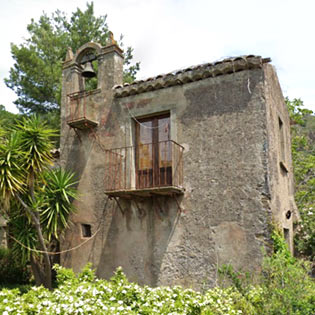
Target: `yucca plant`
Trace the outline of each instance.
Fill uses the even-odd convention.
[[[20,134],[16,132],[9,133],[2,132],[2,135],[0,143],[0,191],[1,197],[5,207],[8,207],[8,202],[11,196],[15,196],[17,192],[21,192],[25,191],[25,181],[26,173],[24,168],[25,158],[25,153],[21,149],[21,139]]]
[[[71,201],[76,195],[74,175],[60,169],[51,169],[53,159],[50,152],[53,147],[52,138],[56,135],[55,131],[47,128],[46,124],[37,117],[33,116],[21,120],[13,130],[5,132],[0,130],[0,200],[5,208],[13,202],[17,204],[8,211],[12,218],[12,223],[16,228],[13,232],[21,248],[22,258],[30,261],[33,273],[37,284],[41,284],[51,289],[51,264],[48,249],[51,238],[57,239],[62,230],[69,225],[67,221],[73,209]],[[19,208],[19,216],[13,212]]]
[[[46,182],[44,189],[46,204],[45,208],[41,211],[41,222],[43,227],[44,225],[49,241],[54,236],[57,240],[63,230],[68,227],[68,223],[69,215],[75,211],[72,202],[72,200],[77,198],[77,191],[75,187],[76,183],[77,183],[74,178],[74,173],[64,170],[61,167],[56,169],[53,169],[46,172],[44,177]]]
[[[47,128],[46,122],[41,121],[39,117],[34,116],[31,118],[24,118],[21,122],[17,123],[16,129],[19,133],[21,138],[21,149],[26,153],[25,160],[25,167],[28,172],[28,179],[31,181],[29,185],[33,185],[32,181],[36,171],[36,173],[40,174],[44,171],[47,166],[52,165],[53,158],[50,152],[53,148],[53,144],[51,138],[56,135],[56,131]]]

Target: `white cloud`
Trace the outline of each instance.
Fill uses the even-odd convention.
[[[272,0],[241,0],[237,1],[231,0],[120,0],[94,0],[96,15],[108,15],[108,23],[117,38],[124,33],[124,44],[134,47],[134,59],[141,62],[141,70],[138,77],[146,77],[205,62],[213,61],[222,57],[250,53],[259,54],[265,57],[271,57],[277,70],[284,94],[291,98],[300,97],[308,108],[315,110],[315,95],[313,85],[313,74],[315,70],[315,65],[312,61],[315,49],[315,44],[313,32],[315,28],[315,21],[312,17],[315,7],[312,0]],[[44,10],[49,14],[57,9],[70,13],[78,7],[84,10],[86,6],[86,0],[51,1],[45,0],[10,0],[1,5],[0,20],[0,36],[2,43],[0,59],[0,80],[8,76],[8,71],[13,62],[10,56],[10,42],[18,43],[22,41],[22,37],[26,35],[26,26],[32,17],[37,19]],[[0,102],[8,107],[14,98],[11,91],[0,81]]]

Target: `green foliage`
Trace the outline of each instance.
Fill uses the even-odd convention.
[[[105,45],[109,35],[109,31],[105,16],[96,17],[94,14],[94,7],[93,2],[87,4],[86,10],[82,12],[79,8],[68,18],[65,14],[58,10],[49,16],[45,13],[36,21],[32,19],[27,28],[29,36],[21,45],[11,44],[11,52],[15,62],[14,66],[10,70],[9,78],[5,79],[5,84],[17,94],[18,98],[15,103],[21,112],[42,113],[59,110],[61,98],[61,80],[62,62],[64,61],[68,47],[75,51],[84,44],[91,41],[98,42]],[[139,70],[139,63],[131,64],[133,48],[128,47],[125,52],[125,77],[127,81],[135,80],[135,73]]]
[[[3,132],[0,141],[0,194],[4,207],[7,207],[10,196],[14,196],[18,192],[23,192],[25,188],[24,189],[25,177],[25,173],[23,169],[23,165],[22,160],[25,159],[25,153],[21,151],[20,145],[21,137],[17,132],[7,133]]]
[[[291,314],[312,315],[315,311],[315,282],[309,275],[309,267],[307,263],[292,256],[284,239],[279,231],[274,230],[272,237],[274,252],[269,256],[265,255],[261,273],[255,284],[248,282],[248,277],[240,272],[236,271],[230,266],[221,267],[221,274],[228,278],[234,287],[243,297],[238,304],[244,312],[244,314],[268,314],[272,315]]]
[[[17,115],[10,112],[6,111],[4,106],[2,105],[0,105],[0,126],[5,129],[9,129],[13,124],[14,126],[15,121],[20,118],[18,117],[21,115]]]
[[[312,115],[312,111],[303,108],[303,102],[297,98],[290,102],[287,98],[286,101],[289,111],[291,120],[296,123],[291,126],[292,149],[292,154],[294,170],[295,184],[296,191],[295,198],[301,217],[301,221],[297,227],[295,238],[295,247],[297,254],[313,262],[315,261],[315,200],[315,143],[314,138],[315,116]]]
[[[59,111],[51,111],[53,112],[49,112],[38,114],[39,118],[46,124],[48,129],[55,130],[54,135],[52,135],[50,139],[55,148],[59,148],[60,146],[60,115]]]
[[[66,284],[67,282],[74,281],[76,278],[76,276],[72,269],[70,269],[64,268],[56,264],[53,268],[57,273],[56,275],[56,279],[58,286],[61,285],[59,286]]]
[[[36,115],[31,118],[24,118],[21,123],[16,124],[16,129],[19,133],[20,137],[19,145],[22,151],[25,152],[25,161],[22,162],[27,171],[32,171],[41,172],[48,166],[52,164],[51,150],[53,149],[53,145],[50,139],[55,135],[55,131],[47,128],[46,123],[41,120]]]
[[[298,124],[302,126],[305,126],[305,117],[312,114],[313,113],[311,110],[303,108],[304,106],[303,101],[300,99],[293,99],[291,102],[287,97],[285,100],[289,113],[290,118],[291,120],[294,124]]]
[[[38,240],[36,232],[34,227],[31,223],[31,221],[27,215],[23,215],[23,211],[17,203],[11,205],[11,209],[10,213],[8,217],[8,223],[10,227],[10,234],[18,241],[13,241],[11,245],[12,255],[13,259],[20,262],[25,265],[30,262],[31,255],[36,255],[37,256],[35,251],[38,247]],[[33,252],[30,251],[33,250]]]
[[[274,231],[273,235],[274,247],[274,253],[269,257],[264,258],[262,283],[263,291],[262,297],[264,302],[263,305],[263,313],[268,314],[297,314],[310,315],[315,313],[315,284],[313,279],[309,275],[309,265],[302,260],[298,260],[292,256],[280,232]]]
[[[225,285],[224,282],[225,279],[230,279],[229,284],[231,284],[244,296],[245,296],[251,284],[251,281],[250,274],[247,272],[244,273],[239,271],[235,271],[231,265],[222,265],[219,269],[218,271],[220,276],[222,277],[223,281],[222,285]]]
[[[13,255],[11,250],[6,248],[0,248],[0,286],[12,284],[28,284],[30,280],[30,272],[26,265],[18,260],[14,259],[14,255]]]
[[[216,288],[208,291],[204,294],[188,289],[184,289],[177,286],[172,288],[166,287],[151,288],[146,286],[142,287],[134,283],[129,282],[121,269],[118,269],[115,275],[110,281],[95,279],[94,272],[87,266],[82,272],[76,276],[72,271],[55,265],[57,272],[58,287],[51,292],[43,288],[33,288],[26,293],[22,295],[17,291],[2,290],[0,293],[0,312],[22,312],[36,314],[145,314],[233,314],[242,314],[241,310],[237,306],[241,297],[239,293],[231,288],[225,289]]]
[[[52,129],[57,131],[55,133],[51,138],[51,139],[57,149],[59,147],[60,135],[60,113],[56,111],[51,111],[53,112],[38,113],[38,117],[46,124],[48,129]],[[22,122],[21,121],[27,116],[20,114],[14,114],[5,110],[5,107],[2,105],[0,105],[0,127],[4,129],[2,130],[9,131],[15,129],[17,124]]]

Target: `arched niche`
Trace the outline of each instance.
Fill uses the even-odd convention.
[[[91,52],[94,52],[97,57],[101,52],[102,47],[99,43],[89,42],[80,47],[77,51],[75,55],[74,59],[76,63],[81,64],[82,60],[82,58],[86,55]]]
[[[82,89],[87,91],[95,89],[98,87],[98,57],[101,52],[102,47],[99,43],[89,42],[80,47],[77,51],[74,58],[75,63],[80,67],[82,71],[83,71],[88,62],[92,66],[95,73],[96,73],[96,77],[92,78],[84,78],[81,74],[80,82],[81,80],[80,85]]]

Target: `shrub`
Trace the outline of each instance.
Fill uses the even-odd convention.
[[[30,273],[28,268],[14,258],[13,257],[12,253],[9,249],[5,248],[0,248],[0,286],[12,284],[28,284],[30,281]]]
[[[134,283],[129,282],[121,269],[117,270],[113,278],[109,281],[96,279],[92,270],[87,266],[77,277],[73,272],[56,265],[58,286],[54,291],[50,291],[42,287],[33,287],[27,293],[22,294],[17,290],[11,290],[3,289],[0,293],[0,314],[13,314],[17,313],[30,314],[139,314],[147,315],[152,314],[189,314],[193,315],[202,314],[242,314],[241,310],[237,308],[239,298],[241,298],[239,293],[232,288],[223,289],[217,288],[210,290],[203,294],[190,289],[184,289],[178,286],[172,288],[168,287],[163,287],[151,288],[147,286],[142,287]]]
[[[284,239],[279,231],[275,230],[272,235],[273,243],[273,252],[271,256],[265,255],[261,273],[256,285],[249,281],[249,276],[233,269],[231,265],[221,267],[219,271],[222,276],[228,279],[233,288],[239,292],[242,298],[238,303],[238,308],[242,309],[245,314],[266,314],[271,315],[292,314],[311,315],[315,314],[315,284],[313,279],[309,275],[310,270],[308,262],[294,258],[291,254]]]
[[[254,315],[258,314],[279,315],[284,314],[311,315],[315,314],[315,289],[314,282],[308,275],[307,265],[292,257],[280,235],[276,232],[273,237],[275,250],[272,256],[265,258],[260,279],[254,284],[249,275],[244,275],[240,272],[235,272],[231,266],[222,267],[221,272],[230,279],[231,284],[228,288],[218,287],[202,293],[177,286],[152,288],[147,286],[142,286],[129,282],[120,267],[109,281],[96,278],[89,264],[77,275],[71,270],[59,266],[55,266],[57,273],[57,289],[50,291],[42,287],[34,287],[22,295],[18,289],[13,290],[3,289],[0,293],[0,314],[127,314],[140,314],[144,315],[161,314],[213,315],[234,314]]]
[[[276,230],[275,230],[272,237],[274,244],[274,253],[270,256],[265,256],[263,266],[261,285],[263,289],[263,293],[262,298],[264,302],[264,310],[266,314],[296,314],[311,315],[315,314],[315,285],[314,281],[309,275],[310,271],[310,267],[308,263],[302,260],[297,259],[292,256],[282,235]]]

